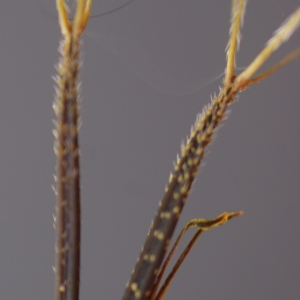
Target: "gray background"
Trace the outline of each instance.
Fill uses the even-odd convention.
[[[225,66],[225,47],[227,43],[231,1],[167,0],[141,0],[116,13],[103,17],[91,19],[84,37],[82,80],[82,127],[80,141],[82,152],[82,260],[81,299],[120,299],[143,242],[172,167],[172,163],[180,149],[180,142],[188,134],[197,114],[210,99],[210,94],[217,91],[222,79],[200,88],[223,71]],[[300,299],[299,275],[300,271],[299,180],[300,114],[300,59],[261,83],[252,87],[240,96],[240,100],[231,107],[232,111],[205,159],[179,225],[178,232],[189,219],[197,217],[212,218],[224,211],[245,210],[243,216],[202,236],[178,274],[166,299]],[[60,37],[54,0],[16,0],[0,2],[0,106],[0,181],[1,199],[0,222],[0,299],[6,300],[53,299],[54,231],[52,226],[55,201],[52,189],[55,160],[53,152],[52,120],[54,116],[52,109],[54,64],[59,60],[57,49]],[[299,4],[298,0],[248,1],[241,47],[237,61],[238,67],[244,67],[255,57],[274,31]],[[299,45],[300,30],[267,62],[269,67]],[[104,12],[123,4],[124,0],[102,0],[93,2],[92,14]]]

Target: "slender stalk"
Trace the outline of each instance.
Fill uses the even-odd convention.
[[[201,233],[219,225],[223,225],[229,220],[235,217],[242,215],[243,213],[242,211],[234,213],[229,213],[225,212],[214,219],[210,220],[202,219],[194,219],[189,221],[185,226],[177,238],[168,255],[164,262],[159,274],[157,277],[153,290],[152,289],[150,300],[154,299],[156,300],[163,299],[175,276],[180,267],[190,251],[196,242]],[[167,267],[181,240],[184,235],[190,227],[197,227],[198,229],[189,243],[176,262],[172,270],[167,277],[162,286],[157,294],[156,293],[160,284],[162,277],[163,277]]]
[[[87,23],[91,1],[86,2],[79,0],[77,4],[77,8],[73,25],[69,21],[65,1],[57,0],[57,6],[62,33],[64,37],[60,47],[61,58],[58,66],[57,91],[56,99],[54,105],[54,109],[57,119],[54,132],[55,140],[55,153],[57,157],[56,175],[56,193],[57,199],[55,223],[56,235],[56,242],[55,289],[55,300],[79,300],[80,271],[80,223],[81,219],[80,198],[80,167],[79,163],[78,124],[79,114],[78,116],[79,96],[78,80],[80,47],[80,37]]]
[[[61,48],[62,58],[59,69],[59,80],[58,84],[62,89],[58,91],[55,107],[55,112],[57,117],[55,150],[57,158],[57,180],[56,233],[56,299],[76,299],[79,292],[80,241],[80,179],[78,133],[78,92],[77,87],[79,44],[72,40],[65,41]]]

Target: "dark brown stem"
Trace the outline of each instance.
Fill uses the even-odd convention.
[[[80,181],[79,158],[78,133],[78,89],[77,82],[78,72],[79,44],[78,40],[71,39],[66,38],[63,43],[61,49],[62,58],[59,65],[59,72],[57,96],[54,107],[57,118],[56,128],[54,132],[55,138],[55,151],[57,158],[57,164],[56,191],[57,199],[55,223],[56,233],[56,254],[55,279],[56,283],[55,292],[55,300],[79,300],[80,264]]]
[[[186,144],[182,149],[180,158],[178,158],[164,195],[149,231],[147,238],[130,280],[127,284],[123,300],[136,299],[148,299],[150,295],[164,257],[181,213],[196,175],[199,166],[204,156],[205,150],[212,139],[213,134],[220,123],[224,119],[226,109],[233,100],[236,92],[226,91],[222,89],[219,94],[197,119],[189,139]]]

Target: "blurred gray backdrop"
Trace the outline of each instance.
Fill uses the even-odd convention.
[[[82,125],[80,141],[82,154],[82,256],[81,299],[120,299],[155,212],[182,141],[189,133],[196,116],[221,84],[221,78],[205,86],[225,70],[225,49],[228,39],[231,0],[201,0],[140,0],[113,14],[91,19],[84,37],[82,61]],[[212,218],[225,211],[243,210],[246,214],[226,225],[203,234],[176,277],[166,299],[300,299],[300,245],[299,240],[300,150],[300,59],[243,93],[238,102],[231,106],[232,112],[212,145],[199,174],[177,230],[177,234],[189,219],[199,217]],[[51,187],[55,165],[52,130],[54,83],[50,77],[56,73],[54,66],[60,58],[57,50],[61,36],[57,22],[55,0],[1,1],[0,8],[0,142],[0,181],[1,199],[0,222],[0,299],[7,300],[53,299],[54,230],[52,226],[55,200]],[[242,69],[257,55],[274,31],[299,4],[297,0],[248,1],[237,66]],[[300,30],[270,59],[264,69],[278,61],[299,45]],[[94,0],[92,14],[103,13],[124,4],[126,0]]]

